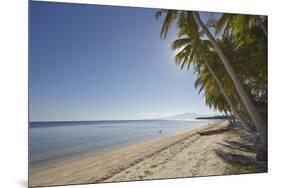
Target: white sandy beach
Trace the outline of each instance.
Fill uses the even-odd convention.
[[[170,136],[163,137],[158,139],[132,145],[119,149],[101,154],[81,158],[74,161],[68,161],[61,163],[55,167],[51,167],[39,172],[30,175],[29,181],[29,185],[33,187],[38,186],[90,183],[139,180],[171,178],[200,176],[219,175],[229,174],[228,169],[229,164],[218,153],[230,152],[234,155],[241,155],[245,156],[250,160],[255,158],[255,153],[247,150],[243,151],[240,148],[228,147],[226,142],[244,142],[234,129],[223,133],[204,136],[199,136],[198,131],[217,129],[228,125],[228,121],[218,123],[207,125],[200,128]]]

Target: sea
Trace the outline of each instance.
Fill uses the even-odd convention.
[[[175,134],[183,131],[187,131],[215,121],[217,120],[124,120],[120,121],[82,121],[38,122],[29,122],[29,164],[31,167],[53,161],[58,160],[63,160],[74,156],[99,153],[105,151],[111,150],[135,143],[164,136]]]

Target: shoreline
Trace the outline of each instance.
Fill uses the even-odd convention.
[[[210,122],[205,122],[205,120],[202,120],[202,124],[201,123],[200,127],[195,127],[187,130],[181,131],[179,131],[175,133],[171,133],[167,135],[163,135],[159,137],[153,138],[154,137],[148,138],[144,138],[133,141],[128,142],[130,143],[125,143],[98,150],[99,151],[94,151],[78,152],[70,154],[66,154],[65,156],[54,157],[47,160],[38,161],[34,162],[29,161],[29,174],[32,175],[35,173],[59,166],[64,164],[91,157],[91,156],[95,156],[107,153],[130,146],[135,146],[139,144],[147,143],[153,141],[154,141],[163,137],[176,136],[174,135],[180,134],[196,129],[216,123],[223,121],[221,120]],[[124,121],[136,121],[134,120],[121,120]],[[149,120],[143,120],[146,121],[151,121]],[[168,120],[162,120],[165,121],[170,121]],[[82,121],[85,122],[89,122],[87,121]]]
[[[237,140],[239,139],[235,132],[228,132],[216,135],[208,136],[201,136],[197,133],[200,131],[226,126],[228,124],[227,120],[218,122],[206,125],[183,132],[150,140],[144,142],[131,144],[127,146],[111,151],[71,161],[62,162],[58,165],[30,175],[29,180],[29,186],[43,186],[73,184],[90,183],[106,182],[125,181],[153,179],[157,179],[214,175],[224,175],[228,164],[217,156],[214,150],[221,146],[217,143],[230,138]],[[250,158],[256,154],[249,153]]]

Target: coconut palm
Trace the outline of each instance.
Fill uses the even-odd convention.
[[[261,140],[261,144],[262,144],[261,148],[265,148],[266,145],[267,147],[267,125],[260,113],[255,106],[253,102],[248,94],[245,89],[244,89],[242,84],[230,63],[228,59],[225,55],[223,51],[216,40],[207,27],[201,19],[199,13],[194,11],[193,15],[196,21],[208,38],[212,44],[219,56],[233,82],[238,93],[244,105],[249,113],[255,124],[260,134]]]
[[[158,19],[163,15],[165,14],[165,17],[162,26],[160,34],[161,37],[165,39],[167,36],[168,32],[170,28],[174,22],[179,16],[179,15],[183,16],[184,11],[173,10],[161,9],[162,10],[158,10],[155,15],[156,19]]]
[[[264,149],[267,145],[267,125],[266,123],[245,89],[242,84],[234,70],[229,60],[226,56],[222,49],[219,45],[217,41],[209,30],[206,25],[201,19],[199,13],[195,11],[192,12],[193,17],[202,30],[202,31],[207,37],[211,43],[221,60],[224,65],[227,72],[232,80],[236,90],[240,97],[243,104],[247,110],[251,117],[260,135],[261,140],[261,144],[260,148]],[[186,11],[161,10],[156,13],[157,18],[166,12],[166,17],[162,27],[161,34],[162,37],[166,37],[168,31],[170,26],[172,25],[173,21],[177,20],[177,21],[181,19]],[[186,20],[186,23],[189,24],[191,20]],[[194,27],[194,25],[190,25],[190,27]],[[261,152],[265,153],[268,151],[263,151]],[[266,156],[263,153],[262,156]]]
[[[263,34],[267,37],[267,30],[265,24],[266,26],[267,18],[265,17],[261,18],[260,16],[256,15],[231,14],[225,13],[215,22],[214,26],[216,34],[220,33],[221,32],[225,35],[227,35],[231,33],[233,37],[238,38],[242,37],[244,41],[247,37],[250,37],[249,32],[253,27],[257,26],[262,30]]]
[[[188,69],[192,65],[199,68],[196,69],[200,71],[202,66],[205,66],[213,79],[209,79],[215,81],[219,88],[218,89],[227,102],[228,109],[222,110],[224,109],[218,109],[225,112],[229,111],[233,113],[246,129],[247,125],[240,115],[234,104],[230,98],[227,94],[220,80],[214,71],[209,64],[208,61],[212,61],[209,54],[210,54],[209,50],[210,42],[206,40],[200,40],[200,32],[197,30],[199,29],[191,12],[186,12],[186,14],[181,16],[178,21],[179,33],[180,38],[174,41],[173,46],[173,50],[178,51],[174,62],[182,68],[187,67]],[[189,20],[188,26],[186,23],[186,20]],[[193,27],[187,27],[191,25]],[[207,75],[209,74],[204,74]]]
[[[200,71],[195,82],[195,88],[197,88],[199,93],[203,92],[204,90],[205,103],[211,108],[213,108],[218,111],[225,114],[230,114],[234,116],[236,116],[235,115],[231,109],[231,108],[225,97],[226,93],[225,89],[222,90],[225,92],[222,92],[221,88],[217,81],[207,66],[202,66]]]

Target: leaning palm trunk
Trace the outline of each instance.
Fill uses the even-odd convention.
[[[255,17],[255,18],[260,26],[266,37],[268,37],[267,29],[266,28],[263,23],[261,19],[257,14]]]
[[[232,111],[231,113],[227,111],[224,112],[225,116],[226,118],[227,116],[227,118],[230,123],[231,124],[235,123],[235,118],[233,116]]]
[[[240,122],[244,129],[249,130],[249,127],[248,126],[242,118],[236,108],[231,100],[228,96],[223,86],[218,78],[210,66],[208,62],[204,59],[204,62],[207,68],[215,80],[219,87],[221,92],[226,100],[228,104],[229,105],[231,110],[234,115]]]
[[[257,157],[258,160],[267,160],[267,132],[266,128],[267,124],[264,121],[262,117],[254,105],[254,104],[245,90],[242,85],[232,67],[229,62],[227,58],[224,54],[222,50],[215,39],[201,19],[198,12],[193,12],[193,15],[197,23],[199,24],[203,31],[207,36],[217,52],[226,69],[226,70],[231,78],[238,93],[243,103],[250,115],[253,120],[256,127],[260,135],[260,140],[261,142],[259,148],[260,152],[259,150]]]

